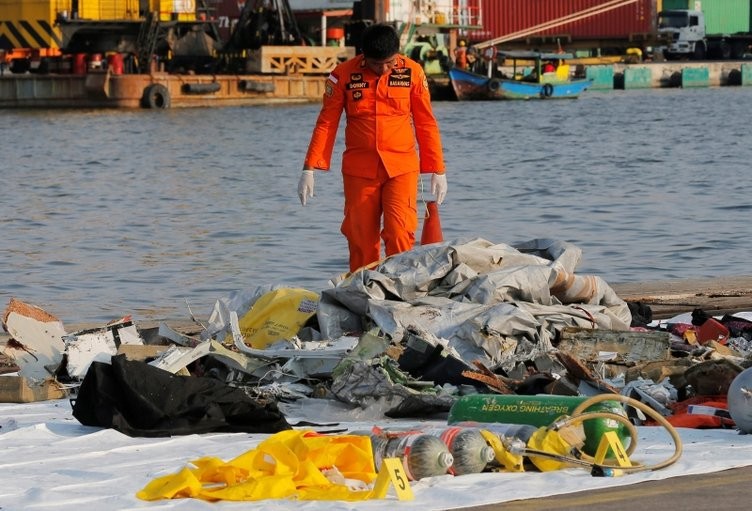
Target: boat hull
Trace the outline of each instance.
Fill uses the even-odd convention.
[[[577,98],[583,92],[592,85],[593,81],[589,79],[538,83],[521,80],[513,80],[487,77],[458,69],[453,68],[449,72],[451,83],[458,100],[487,100],[534,99],[550,99]]]
[[[0,108],[168,108],[251,105],[284,102],[314,102],[323,97],[326,76],[230,75],[170,75],[165,73],[112,75],[108,72],[90,72],[85,75],[7,75],[0,77]]]

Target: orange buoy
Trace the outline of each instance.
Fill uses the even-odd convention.
[[[339,40],[345,37],[345,29],[341,27],[331,27],[326,29],[326,38],[329,40]]]
[[[421,238],[421,245],[436,243],[443,241],[443,236],[438,207],[436,201],[430,201],[426,203],[426,212],[424,217],[423,228]]]

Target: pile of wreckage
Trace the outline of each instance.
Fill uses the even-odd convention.
[[[3,352],[9,360],[0,379],[0,401],[21,402],[69,397],[74,401],[74,415],[84,424],[118,428],[127,434],[162,435],[211,431],[276,431],[288,427],[276,404],[311,399],[331,399],[354,410],[367,410],[373,416],[420,417],[446,413],[460,397],[470,394],[554,394],[587,396],[602,393],[622,393],[645,403],[678,426],[734,427],[729,415],[711,411],[723,409],[730,382],[748,366],[752,350],[752,322],[740,317],[712,318],[695,309],[690,323],[655,322],[645,304],[624,302],[601,277],[575,274],[582,252],[569,242],[539,239],[513,246],[478,239],[430,244],[385,259],[376,266],[338,277],[322,292],[279,286],[265,286],[219,298],[207,322],[195,321],[195,329],[178,331],[165,324],[141,330],[129,316],[100,327],[69,333],[57,318],[36,306],[12,298],[1,320],[10,338]],[[711,412],[690,417],[687,405],[703,403]],[[85,397],[89,410],[75,408]]]

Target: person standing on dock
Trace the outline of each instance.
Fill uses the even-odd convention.
[[[350,272],[381,259],[381,237],[384,241],[386,256],[413,249],[418,224],[417,192],[420,173],[431,173],[431,192],[440,205],[448,191],[439,128],[432,110],[427,80],[419,63],[399,54],[400,41],[396,31],[387,24],[375,24],[366,28],[362,35],[362,53],[336,67],[326,81],[322,107],[311,137],[298,187],[298,194],[303,206],[314,195],[314,170],[328,171],[342,110],[346,115],[345,149],[342,162],[345,203],[341,232],[348,240]]]

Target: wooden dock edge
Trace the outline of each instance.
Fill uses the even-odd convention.
[[[651,307],[654,319],[663,319],[699,308],[711,315],[721,315],[729,313],[752,310],[752,275],[748,276],[725,276],[709,278],[685,279],[631,283],[609,283],[619,297],[628,302],[640,302]]]

